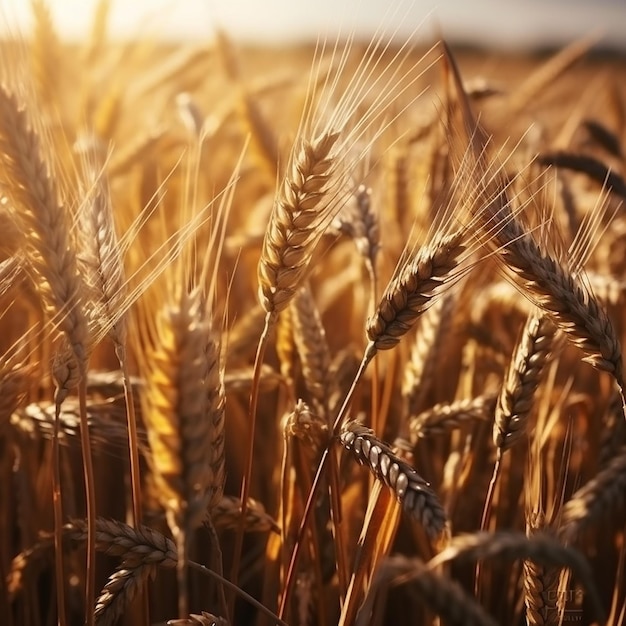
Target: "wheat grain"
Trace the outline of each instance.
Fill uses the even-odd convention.
[[[324,225],[328,221],[329,205],[320,207],[331,183],[334,156],[332,151],[339,138],[339,133],[329,131],[311,140],[302,139],[288,169],[288,173],[276,198],[263,244],[258,269],[260,303],[268,314],[276,314],[285,309],[296,291],[306,271]]]
[[[495,409],[495,420],[493,430],[493,442],[499,450],[504,451],[515,445],[526,432],[528,419],[532,409],[535,394],[541,379],[542,372],[548,361],[554,335],[554,326],[547,316],[534,314],[528,318],[514,352]]]

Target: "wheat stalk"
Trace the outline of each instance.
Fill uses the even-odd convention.
[[[531,314],[525,324],[506,373],[505,378],[495,409],[495,420],[493,430],[493,440],[500,454],[515,445],[526,432],[528,419],[532,409],[537,388],[541,381],[542,373],[548,361],[555,331],[552,321],[545,315]]]
[[[264,240],[258,268],[259,296],[261,304],[268,314],[274,315],[285,309],[295,293],[307,269],[325,223],[329,221],[329,211],[333,209],[331,204],[322,204],[331,184],[334,156],[332,151],[339,138],[339,132],[327,131],[312,139],[302,139],[292,158],[287,174],[275,201]]]

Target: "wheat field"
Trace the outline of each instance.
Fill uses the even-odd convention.
[[[626,67],[623,57],[598,53],[589,39],[549,53],[511,56],[389,39],[327,41],[283,48],[241,46],[222,31],[209,43],[173,44],[142,39],[116,44],[107,29],[108,0],[101,1],[82,45],[62,42],[44,0],[33,0],[33,34],[3,40],[0,51],[0,613],[6,626],[135,625],[227,625],[626,624],[626,416],[622,345],[626,326]]]

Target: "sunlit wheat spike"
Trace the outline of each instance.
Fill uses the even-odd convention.
[[[624,494],[626,489],[626,447],[622,447],[618,454],[609,461],[606,467],[573,494],[563,507],[560,521],[559,536],[566,542],[576,542],[582,533],[593,524],[597,524],[600,519],[605,518],[613,511],[623,509],[625,502]]]
[[[80,259],[88,275],[87,285],[93,292],[95,301],[90,308],[90,323],[97,328],[95,334],[109,334],[117,346],[123,346],[125,342],[126,324],[123,303],[126,295],[124,269],[120,245],[115,231],[112,206],[109,187],[104,168],[105,160],[104,148],[95,136],[83,136],[76,142],[75,151],[80,155],[85,187],[84,197],[80,210],[78,222],[80,237]]]
[[[302,139],[298,148],[295,152],[286,176],[275,201],[264,240],[258,270],[260,301],[266,312],[276,314],[286,308],[303,278],[324,224],[329,218],[327,205],[322,204],[332,174],[334,157],[332,151],[339,137],[337,132],[327,131],[312,140]]]
[[[213,327],[211,304],[201,289],[180,285],[156,300],[155,311],[145,305],[139,320],[141,341],[137,345],[141,369],[145,383],[141,390],[142,413],[146,425],[151,452],[149,459],[156,495],[166,514],[167,522],[175,539],[180,558],[177,569],[178,609],[180,614],[188,613],[188,553],[193,532],[203,523],[207,512],[222,496],[225,477],[225,449],[223,367],[221,363],[219,335]]]
[[[81,300],[82,283],[79,276],[75,244],[71,236],[72,224],[67,209],[61,200],[55,176],[45,155],[40,137],[31,124],[26,110],[19,100],[4,87],[0,85],[0,175],[4,191],[9,199],[16,218],[22,229],[25,237],[26,256],[29,266],[38,278],[37,288],[43,302],[66,334],[70,345],[79,363],[84,363],[88,349],[88,327]]]
[[[548,360],[553,341],[555,328],[551,319],[546,314],[531,314],[525,324],[506,373],[504,382],[496,405],[493,432],[494,445],[503,451],[509,449],[525,434],[536,391],[541,379],[542,372]]]
[[[393,348],[431,304],[443,285],[452,281],[461,257],[466,250],[462,231],[436,238],[430,245],[422,247],[414,257],[408,259],[387,287],[374,314],[368,319],[366,328],[367,336],[377,349],[382,350]]]
[[[448,433],[468,422],[477,421],[486,421],[491,419],[496,403],[496,397],[492,395],[485,395],[474,398],[460,400],[450,403],[440,403],[410,418],[409,427],[411,442],[415,444],[419,438],[425,438],[436,435]]]
[[[445,529],[446,515],[438,498],[430,486],[407,462],[403,460],[385,443],[378,439],[372,430],[357,422],[351,421],[343,427],[339,438],[342,444],[360,464],[366,465],[373,474],[393,491],[397,500],[402,506],[403,510],[422,525],[431,538],[435,540]]]
[[[606,311],[581,276],[568,270],[564,261],[559,261],[542,248],[516,218],[512,217],[510,203],[503,190],[485,211],[491,229],[496,223],[499,229],[494,239],[501,246],[499,252],[505,264],[522,284],[530,300],[547,313],[557,327],[564,332],[569,341],[582,350],[585,355],[583,359],[597,368],[612,373],[619,387],[623,389],[622,352],[616,331]]]
[[[151,458],[162,506],[170,513],[175,524],[189,530],[200,525],[204,517],[205,510],[221,498],[224,476],[224,394],[219,349],[204,298],[199,290],[179,293],[178,301],[165,302],[157,313],[152,334],[147,346],[142,404],[152,453]]]

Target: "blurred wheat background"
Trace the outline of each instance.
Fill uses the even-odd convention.
[[[140,3],[29,0],[4,4],[0,63],[0,620],[9,626],[146,624],[219,625],[626,624],[626,413],[622,347],[626,326],[626,82],[624,2],[473,3],[403,4],[387,9],[382,4]]]

